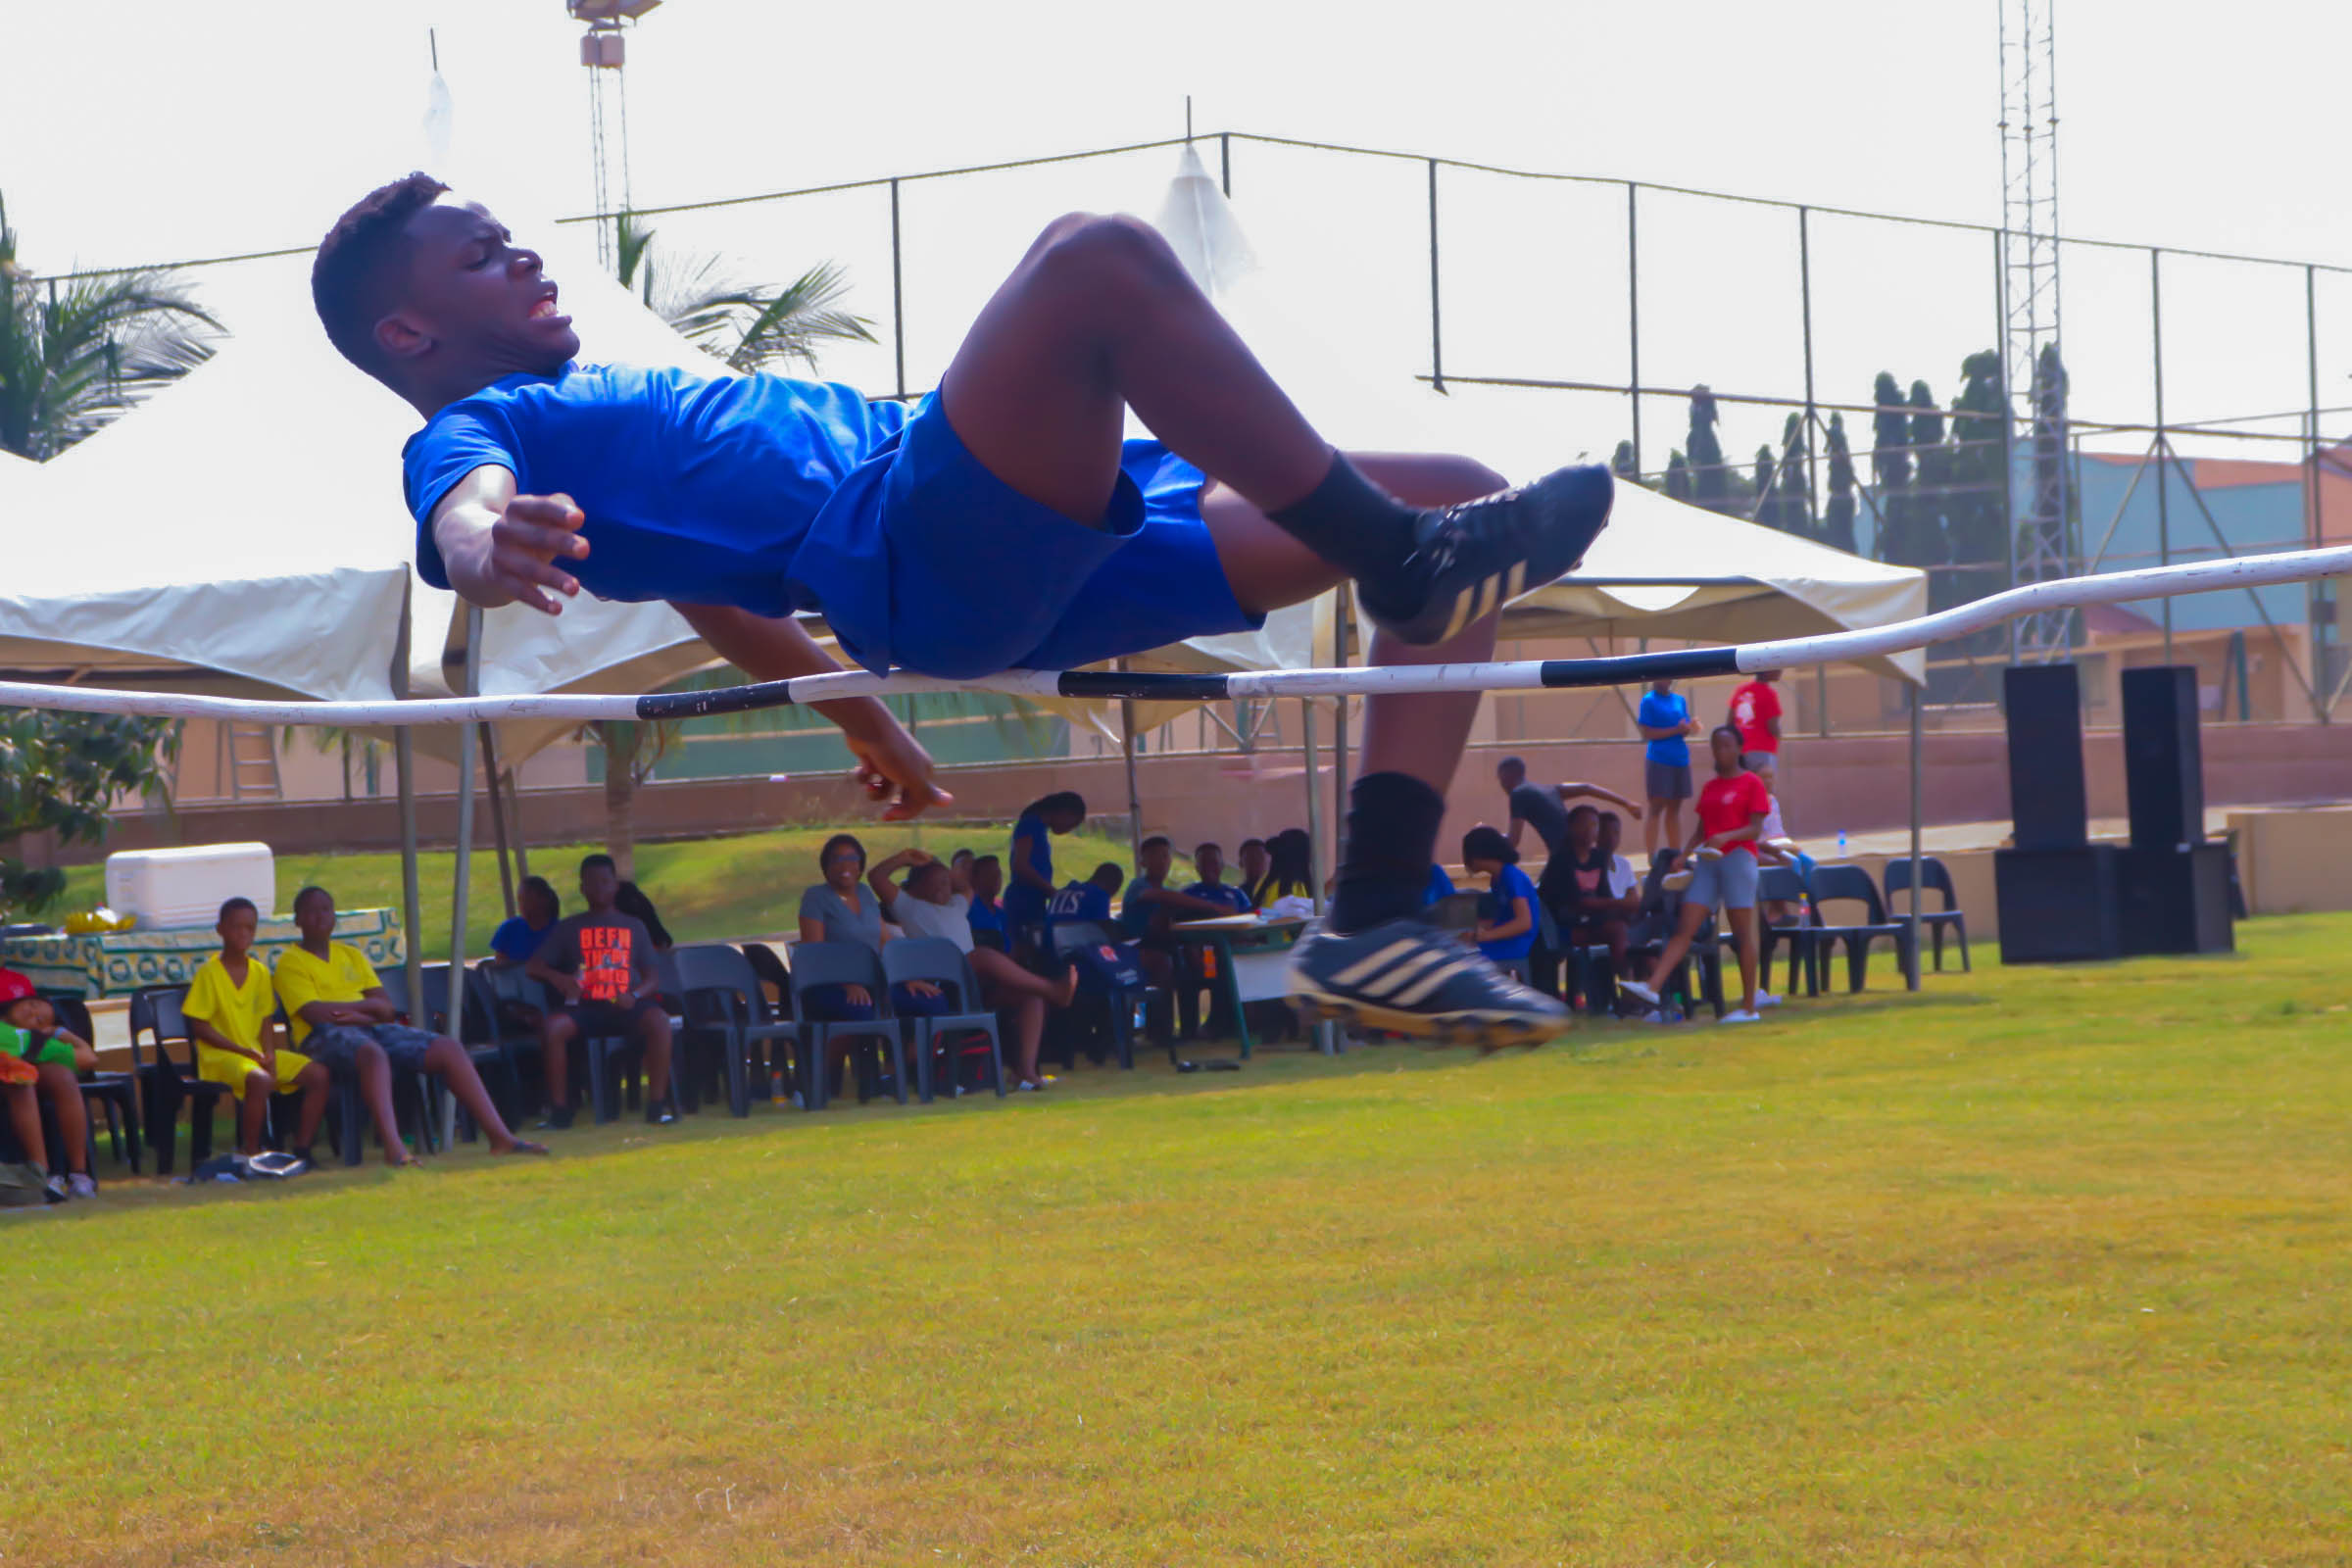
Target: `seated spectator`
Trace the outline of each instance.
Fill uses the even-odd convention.
[[[1433,861],[1429,879],[1423,895],[1423,906],[1425,909],[1447,898],[1453,897],[1457,891],[1454,882],[1444,866]]]
[[[258,929],[258,908],[248,900],[234,897],[221,905],[216,927],[222,949],[200,966],[182,1003],[182,1013],[193,1037],[205,1048],[198,1054],[198,1078],[226,1086],[239,1101],[239,1151],[250,1158],[263,1152],[270,1096],[304,1094],[291,1152],[308,1160],[326,1107],[331,1078],[325,1065],[290,1049],[276,1050],[270,1037],[278,1001],[269,970],[250,954]]]
[[[913,849],[875,866],[866,879],[880,901],[884,914],[910,937],[936,937],[950,942],[964,954],[985,996],[971,1001],[1012,1014],[1018,1091],[1041,1091],[1049,1081],[1039,1073],[1038,1060],[1048,1007],[1067,1007],[1075,997],[1080,978],[1074,968],[1066,968],[1058,980],[1046,977],[1021,966],[1005,954],[976,947],[969,916],[970,891],[952,868]],[[903,888],[891,879],[899,862],[907,865]]]
[[[1172,845],[1164,835],[1146,838],[1138,849],[1138,874],[1129,882],[1121,905],[1120,919],[1126,935],[1141,944],[1142,963],[1150,983],[1166,990],[1172,988],[1177,944],[1170,928],[1179,919],[1215,918],[1234,911],[1224,903],[1180,892],[1165,885],[1172,866]]]
[[[1566,837],[1559,853],[1546,864],[1540,892],[1569,951],[1597,946],[1607,947],[1615,973],[1624,974],[1631,919],[1639,910],[1639,900],[1631,903],[1613,890],[1618,883],[1614,849],[1602,847],[1600,813],[1590,805],[1579,805],[1568,811]]]
[[[1742,766],[1761,780],[1766,788],[1770,804],[1755,850],[1760,863],[1786,866],[1796,870],[1808,888],[1810,874],[1816,863],[1788,834],[1778,797],[1774,773],[1769,765],[1774,754],[1760,753],[1742,756]],[[1784,928],[1803,924],[1809,911],[1804,902],[1778,899],[1759,902],[1765,923]],[[1760,993],[1760,1004],[1773,1004]]]
[[[647,932],[654,953],[670,952],[674,945],[670,934],[662,923],[652,901],[633,880],[619,880],[617,884],[612,906],[614,910],[638,920]]]
[[[967,877],[971,892],[968,922],[976,944],[989,950],[1009,953],[1011,945],[1006,915],[1000,899],[1003,887],[1002,862],[998,857],[991,855],[974,858]]]
[[[969,885],[972,868],[976,860],[975,853],[966,847],[956,851],[950,858],[949,867],[952,873],[962,880],[964,884]]]
[[[1622,853],[1623,819],[1616,811],[1603,811],[1599,813],[1598,846],[1600,853],[1608,860],[1607,896],[1614,906],[1613,912],[1629,922],[1640,915],[1642,905],[1642,879],[1628,857]]]
[[[1197,847],[1194,859],[1198,880],[1183,890],[1187,896],[1222,905],[1228,913],[1248,913],[1256,907],[1244,888],[1222,882],[1224,868],[1221,848],[1213,843],[1203,843]]]
[[[646,1080],[646,1121],[669,1126],[677,1117],[669,1099],[673,1043],[668,1007],[660,998],[653,940],[643,921],[618,907],[619,881],[613,858],[598,853],[582,859],[578,878],[586,912],[558,921],[524,970],[547,987],[560,1004],[542,1020],[540,1035],[544,1075],[550,1105],[542,1126],[559,1130],[570,1127],[574,1114],[567,1092],[571,1045],[587,1038],[636,1038],[643,1051]]]
[[[70,1195],[69,1178],[50,1172],[40,1112],[39,1070],[25,1054],[34,1048],[28,1032],[0,1023],[0,1104],[4,1107],[24,1160],[42,1173],[44,1198],[51,1204],[66,1202]]]
[[[57,1121],[67,1173],[48,1168],[45,1187],[51,1201],[97,1196],[98,1188],[88,1168],[87,1110],[80,1091],[79,1074],[96,1070],[94,1048],[56,1023],[55,1010],[24,974],[0,968],[0,1049],[35,1069],[31,1092],[12,1100],[12,1114],[22,1115],[17,1105],[30,1106],[33,1137],[25,1139],[22,1123],[18,1132],[28,1158],[47,1166],[39,1130],[38,1103],[46,1102]]]
[[[866,885],[866,855],[861,842],[850,834],[837,834],[819,850],[823,882],[805,890],[799,911],[800,939],[804,942],[830,942],[861,946],[878,955],[891,936],[880,901]],[[877,1001],[865,985],[816,986],[801,994],[809,1016],[824,1021],[858,1021],[877,1016]],[[872,869],[886,878],[928,855],[917,849],[894,855]],[[917,1010],[940,1000],[937,987],[917,983],[901,1003],[911,1002]]]
[[[1055,895],[1051,836],[1069,834],[1084,823],[1088,810],[1083,797],[1070,790],[1045,796],[1022,810],[1012,830],[1008,867],[1010,879],[1003,900],[1017,943],[1030,927],[1042,927],[1047,919],[1047,906]]]
[[[493,967],[513,967],[526,964],[537,953],[562,915],[560,901],[551,884],[541,876],[525,877],[517,892],[518,913],[501,922],[490,938],[491,955],[484,962]]]
[[[1279,833],[1267,842],[1268,869],[1256,886],[1248,889],[1254,905],[1266,913],[1290,917],[1310,917],[1314,912],[1311,841],[1304,830],[1293,828]]]
[[[1271,869],[1271,858],[1265,841],[1256,837],[1243,840],[1236,853],[1236,862],[1240,877],[1240,885],[1246,895],[1251,899],[1252,906],[1262,908],[1263,905],[1256,895],[1256,890]]]
[[[1467,832],[1461,845],[1466,871],[1488,876],[1490,887],[1472,937],[1485,956],[1500,965],[1525,964],[1536,942],[1535,885],[1518,866],[1519,855],[1500,831],[1483,824]]]
[[[398,1167],[417,1163],[399,1136],[391,1086],[391,1068],[425,1073],[439,1079],[480,1126],[492,1153],[546,1153],[545,1147],[514,1138],[484,1089],[467,1054],[456,1040],[401,1023],[371,965],[358,949],[331,940],[337,912],[327,891],[312,885],[297,893],[292,909],[302,942],[278,953],[271,978],[289,1021],[290,1045],[333,1071],[354,1073],[389,1164]]]
[[[1048,907],[1048,923],[1073,922],[1093,922],[1107,926],[1112,919],[1111,901],[1125,884],[1126,876],[1114,862],[1102,862],[1086,881],[1073,881],[1056,893]]]

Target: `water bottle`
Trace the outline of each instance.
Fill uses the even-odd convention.
[[[1837,847],[1838,858],[1842,861],[1847,858],[1847,835],[1844,830],[1840,830],[1838,835]]]

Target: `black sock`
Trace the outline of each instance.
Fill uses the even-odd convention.
[[[1322,558],[1357,578],[1390,579],[1414,547],[1414,528],[1421,514],[1367,480],[1343,455],[1335,452],[1330,469],[1313,490],[1293,505],[1269,514],[1271,519]]]
[[[1446,800],[1427,783],[1401,772],[1379,772],[1362,776],[1352,785],[1345,840],[1327,925],[1337,933],[1353,933],[1395,918],[1413,916],[1422,907]]]

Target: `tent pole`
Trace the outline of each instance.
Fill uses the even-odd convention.
[[[418,817],[415,782],[414,727],[403,723],[395,731],[394,748],[402,854],[402,917],[405,940],[403,951],[407,994],[413,998],[421,996],[421,904],[418,862]],[[410,695],[409,679],[412,620],[409,593],[405,593],[398,622],[390,684],[394,697],[405,701]]]
[[[1140,867],[1140,850],[1142,835],[1135,727],[1135,710],[1132,700],[1122,699],[1119,704],[1121,744],[1130,826],[1131,865]],[[1127,668],[1126,662],[1122,659],[1116,665],[1123,672]]]
[[[518,913],[514,871],[510,867],[508,822],[502,797],[494,726],[486,721],[479,725],[483,771],[494,834],[505,912],[510,919]]]
[[[510,827],[517,885],[530,877],[527,857],[527,842],[519,812],[518,785],[514,770],[510,766],[504,772],[504,794],[512,814]]]
[[[449,1032],[454,1037],[462,1035],[465,1004],[470,857],[473,835],[478,734],[476,726],[463,726],[460,735],[458,819],[453,872],[452,942],[449,974]],[[475,695],[479,677],[483,612],[469,605],[466,611],[466,642],[464,654],[463,695]],[[445,1103],[441,1143],[445,1150],[455,1145],[456,1102],[453,1096]],[[413,994],[413,1003],[423,1012],[421,992]],[[430,1027],[429,1014],[418,1025]]]
[[[1909,750],[1910,906],[1907,918],[1909,955],[1906,970],[1906,986],[1909,991],[1918,991],[1922,984],[1921,962],[1922,841],[1922,687],[1909,684]]]
[[[1346,820],[1350,780],[1349,754],[1349,728],[1347,699],[1343,698],[1336,705],[1333,746],[1334,771],[1334,822]],[[1339,667],[1348,667],[1350,662],[1349,620],[1352,603],[1351,586],[1343,582],[1336,591],[1334,624],[1334,663]]]
[[[1314,910],[1319,919],[1325,912],[1323,834],[1316,720],[1313,699],[1300,699],[1301,727],[1306,788],[1307,834],[1309,842],[1309,882]],[[1316,1050],[1325,1054],[1338,1054],[1336,1023],[1316,1023],[1312,1036]]]

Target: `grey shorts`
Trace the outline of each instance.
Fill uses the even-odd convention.
[[[1748,770],[1768,779],[1777,779],[1777,752],[1755,751],[1744,751],[1741,757],[1742,766]]]
[[[406,1072],[423,1072],[425,1053],[437,1037],[427,1031],[396,1022],[370,1025],[332,1025],[314,1030],[299,1048],[307,1056],[325,1061],[333,1071],[352,1070],[363,1047],[370,1042],[381,1049],[394,1069]]]
[[[1713,859],[1692,859],[1693,877],[1684,895],[1685,902],[1708,908],[1748,909],[1755,906],[1759,868],[1756,857],[1751,853],[1733,851]]]
[[[1665,763],[1652,760],[1645,760],[1645,788],[1647,799],[1679,802],[1692,796],[1692,772],[1689,762],[1678,764]]]

